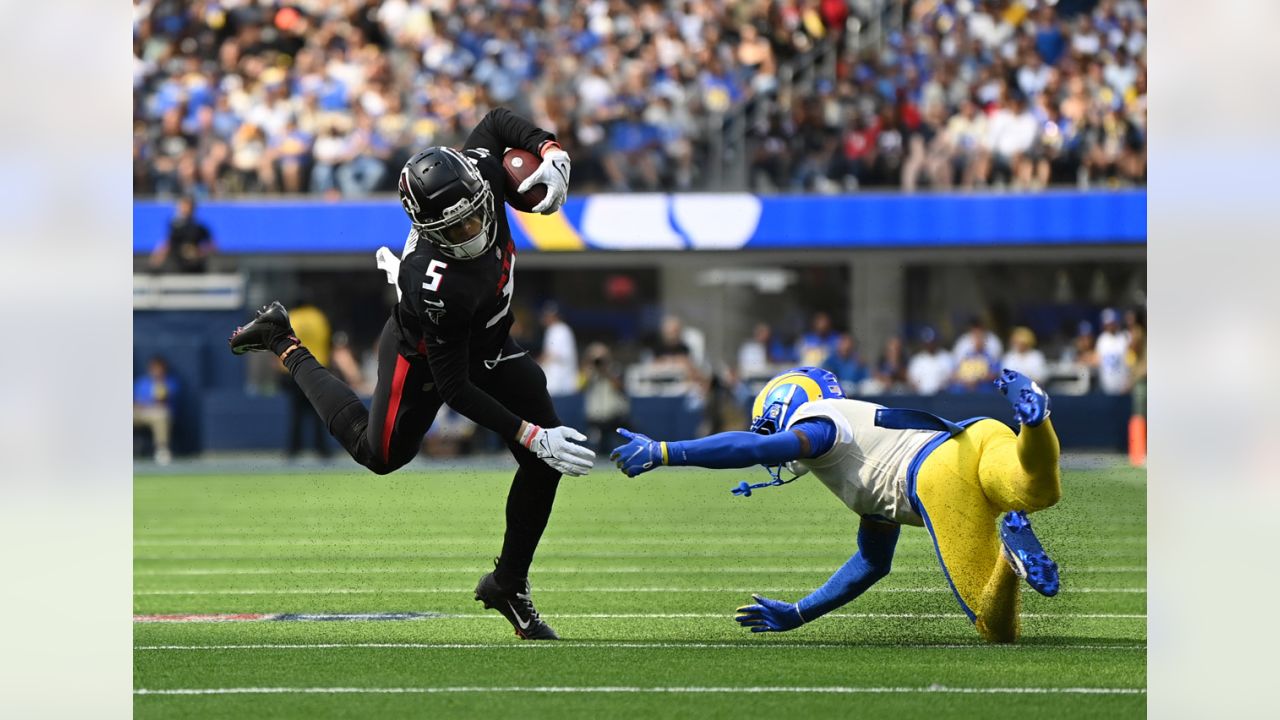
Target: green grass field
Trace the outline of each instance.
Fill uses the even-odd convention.
[[[586,478],[565,480],[532,574],[535,601],[564,643],[521,643],[501,616],[474,603],[471,590],[497,553],[509,471],[407,469],[387,478],[360,473],[139,476],[135,479],[135,614],[173,614],[426,612],[441,616],[401,621],[135,622],[135,714],[139,717],[362,717],[507,715],[519,718],[581,716],[732,717],[815,715],[989,717],[1013,704],[1028,717],[1143,717],[1146,705],[1145,472],[1126,469],[1065,471],[1063,502],[1034,518],[1039,534],[1062,568],[1063,591],[1049,600],[1023,587],[1023,641],[1015,646],[984,646],[951,597],[924,529],[904,528],[892,575],[843,610],[789,633],[751,635],[732,622],[732,613],[754,591],[793,601],[823,582],[853,552],[856,518],[815,481],[802,481],[743,499],[730,496],[729,487],[750,473],[663,470],[632,481],[603,466]]]

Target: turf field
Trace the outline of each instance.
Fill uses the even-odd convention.
[[[747,499],[730,496],[728,488],[751,473],[668,470],[631,481],[604,466],[586,478],[565,480],[532,575],[537,606],[566,642],[521,643],[501,616],[474,603],[471,590],[498,550],[509,470],[405,470],[386,478],[356,471],[135,478],[135,714],[139,717],[357,717],[502,715],[521,718],[577,716],[740,717],[811,715],[990,717],[1015,705],[1027,717],[1143,717],[1146,703],[1145,472],[1121,468],[1065,471],[1063,502],[1034,518],[1038,532],[1062,567],[1063,591],[1050,600],[1023,589],[1023,642],[1013,647],[983,646],[951,597],[924,529],[904,528],[892,575],[842,611],[789,633],[751,635],[732,622],[732,612],[755,592],[794,601],[821,583],[853,552],[855,518],[816,481],[766,489]],[[412,619],[331,619],[337,616],[418,612]],[[153,615],[184,615],[183,622],[140,622]],[[211,622],[199,616],[239,614],[238,621]]]

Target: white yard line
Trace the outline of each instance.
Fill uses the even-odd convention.
[[[411,551],[407,548],[401,553],[390,554],[341,552],[339,548],[327,552],[287,555],[282,553],[216,554],[134,554],[134,562],[188,562],[192,563],[223,562],[246,564],[276,561],[290,563],[328,561],[339,563],[376,563],[390,561],[478,560],[493,557],[492,548],[478,548],[462,551]],[[680,552],[660,551],[618,551],[601,550],[571,551],[566,548],[551,548],[540,552],[541,560],[549,562],[566,562],[576,559],[651,561],[711,562],[723,559],[740,560],[730,549],[698,551],[695,543]],[[799,559],[809,564],[827,558],[847,558],[853,548],[802,548],[769,552],[752,548],[752,554],[761,560],[775,563]],[[1078,550],[1079,554],[1088,556],[1091,561],[1112,558],[1130,565],[1146,561],[1146,549],[1134,547],[1129,549]],[[931,544],[910,551],[934,551]],[[318,545],[309,550],[325,550]]]
[[[290,588],[272,589],[268,588],[234,589],[219,588],[139,590],[134,592],[134,596],[212,596],[235,595],[367,595],[394,594],[463,594],[473,591],[475,587],[429,588]],[[813,588],[791,587],[648,587],[540,588],[540,593],[725,593],[809,592]],[[1147,590],[1141,587],[1111,588],[1069,588],[1064,588],[1064,593],[1135,594],[1145,594]],[[876,588],[877,593],[931,593],[948,594],[952,591],[947,587],[925,587],[893,588]]]
[[[410,649],[439,650],[468,649],[487,649],[502,650],[596,648],[655,649],[740,650],[755,651],[772,648],[791,649],[835,649],[848,650],[887,649],[1028,650],[1128,650],[1145,651],[1147,645],[1127,644],[1074,644],[1052,645],[998,644],[857,644],[778,642],[722,643],[606,642],[581,642],[565,641],[556,643],[529,642],[496,644],[468,643],[329,643],[293,644],[170,645],[153,645],[135,646],[134,651],[200,651],[255,650]]]
[[[458,574],[472,575],[478,572],[477,566],[453,568],[439,568],[423,566],[400,568],[302,568],[292,567],[270,568],[188,568],[166,569],[134,569],[133,576],[138,577],[221,576],[254,575],[288,576],[293,575],[391,575]],[[696,574],[700,575],[771,574],[790,574],[831,573],[836,566],[793,567],[642,568],[638,567],[595,568],[568,567],[562,568],[534,568],[534,575],[574,575],[578,574],[599,575],[627,574],[668,575]],[[1060,566],[1063,574],[1120,573],[1146,573],[1146,566],[1078,567]],[[894,567],[893,574],[935,574],[941,571],[936,565],[931,567]]]
[[[431,694],[454,693],[549,693],[572,694],[598,693],[669,694],[956,694],[1030,694],[1045,695],[1068,694],[1093,695],[1146,695],[1146,688],[1100,687],[952,687],[931,685],[920,687],[861,687],[839,686],[796,687],[774,686],[712,687],[563,686],[497,687],[463,686],[419,687],[287,687],[134,689],[134,694],[141,696],[155,695],[180,696],[211,695],[311,694]]]
[[[548,613],[546,617],[555,619],[728,619],[730,614],[723,612],[710,613]],[[824,617],[832,617],[862,619],[940,619],[967,618],[963,613],[847,613],[834,612]],[[1021,613],[1019,617],[1026,618],[1116,619],[1147,619],[1146,613]],[[445,613],[423,619],[432,620],[504,620],[503,616],[493,613]],[[184,620],[185,623],[226,622],[220,619],[213,618],[206,620],[202,619]]]
[[[357,537],[341,536],[282,537],[275,535],[266,535],[258,537],[192,537],[168,539],[149,539],[145,537],[136,537],[133,544],[137,547],[160,547],[329,546],[402,546],[485,545],[492,540],[481,538],[448,536],[433,537],[390,538],[385,536]],[[816,539],[790,536],[784,537],[728,537],[724,536],[682,537],[599,537],[572,539],[557,538],[543,541],[539,547],[550,548],[593,546],[619,547],[659,545],[724,545],[728,546],[787,545],[801,545],[822,547],[833,542],[830,538]],[[1095,541],[1102,544],[1145,544],[1147,540],[1145,535],[1110,535],[1104,538],[1076,538],[1075,543]],[[928,541],[926,537],[904,538],[900,543],[914,544]]]

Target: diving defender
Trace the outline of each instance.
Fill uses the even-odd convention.
[[[784,465],[797,476],[810,471],[861,518],[857,538],[858,552],[821,587],[795,604],[753,595],[757,603],[740,608],[735,619],[753,632],[788,631],[847,604],[889,573],[901,525],[924,526],[930,534],[944,574],[960,606],[984,640],[1013,643],[1019,637],[1019,577],[1045,596],[1056,595],[1059,585],[1058,571],[1032,531],[1026,514],[1053,506],[1060,498],[1059,442],[1050,422],[1050,398],[1028,377],[1006,369],[995,382],[1000,392],[1012,403],[1019,433],[997,420],[977,417],[957,424],[921,411],[889,408],[844,397],[835,375],[819,368],[801,367],[772,378],[755,400],[750,432],[726,432],[691,441],[661,442],[619,428],[627,443],[615,449],[610,458],[631,478],[663,465],[737,469],[762,464],[770,469],[774,482],[751,486],[744,482],[734,493],[750,494],[751,488],[784,483],[779,473]]]
[[[499,610],[524,639],[558,639],[554,630],[541,619],[531,600],[528,573],[537,546],[548,521],[561,475],[582,476],[592,467],[594,452],[575,442],[587,439],[575,429],[562,426],[548,394],[543,369],[509,336],[516,253],[504,208],[505,190],[502,158],[506,148],[521,148],[543,158],[540,166],[518,189],[521,193],[540,183],[547,185],[547,198],[532,209],[546,215],[558,210],[566,198],[571,162],[553,135],[501,107],[485,115],[461,149],[430,147],[410,158],[398,179],[399,198],[412,226],[399,259],[385,247],[378,252],[378,264],[396,284],[399,298],[378,340],[378,378],[370,410],[349,387],[319,363],[293,333],[285,307],[275,301],[229,338],[232,352],[268,351],[279,357],[333,435],[359,464],[382,476],[413,460],[442,403],[503,437],[518,466],[507,498],[505,538],[494,571],[480,579],[474,596],[488,608]]]

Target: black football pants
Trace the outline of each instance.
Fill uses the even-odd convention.
[[[424,438],[443,402],[436,389],[426,358],[401,356],[391,320],[387,320],[378,342],[378,379],[370,409],[366,408],[353,391],[302,348],[292,352],[284,363],[329,430],[357,462],[382,476],[409,463],[419,452]],[[552,509],[560,474],[510,438],[503,438],[518,465],[507,499],[505,536],[496,574],[501,585],[508,586],[524,581]],[[527,353],[507,360],[504,356],[521,352],[509,339],[501,362],[489,370],[478,357],[471,370],[471,380],[522,419],[549,428],[561,425],[547,390],[545,373]]]

